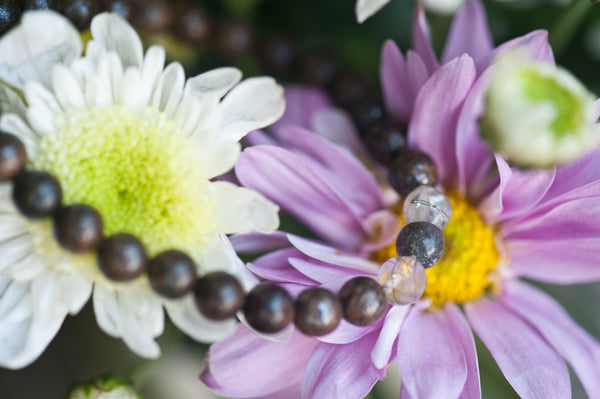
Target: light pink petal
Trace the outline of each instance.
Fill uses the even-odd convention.
[[[544,30],[535,30],[525,35],[504,43],[496,48],[493,52],[492,58],[506,54],[516,49],[519,49],[519,56],[529,60],[535,60],[554,64],[554,59],[551,47],[548,42],[548,32]]]
[[[261,130],[255,130],[250,132],[243,138],[243,142],[253,146],[260,145],[278,145],[278,142],[270,136]]]
[[[475,78],[475,68],[472,60],[467,54],[444,65],[434,73],[421,90],[416,100],[414,112],[408,131],[408,138],[410,144],[428,153],[436,163],[440,180],[445,183],[452,183],[456,174],[455,131],[460,108]]]
[[[406,78],[408,87],[407,94],[408,95],[411,114],[414,108],[415,101],[421,89],[431,75],[426,66],[423,60],[419,54],[412,50],[408,50],[406,56],[407,73]]]
[[[302,399],[339,398],[362,398],[369,392],[377,380],[385,377],[385,370],[378,370],[368,359],[377,338],[377,332],[374,332],[351,344],[341,345],[322,343],[315,349],[306,366],[302,387]]]
[[[288,258],[296,256],[303,256],[296,248],[285,248],[269,253],[254,260],[246,265],[249,270],[260,277],[271,281],[280,282],[289,282],[307,285],[315,285],[315,281],[307,277],[292,267],[289,263]]]
[[[221,395],[234,398],[243,398],[261,396],[291,388],[302,380],[305,365],[319,341],[296,332],[292,336],[288,342],[275,342],[263,339],[250,332],[246,327],[240,324],[234,336],[226,340],[215,343],[210,347],[200,379],[211,389]]]
[[[341,109],[335,108],[325,108],[315,112],[312,119],[311,129],[317,134],[334,143],[357,153],[364,151],[362,142],[357,129],[349,114]]]
[[[416,7],[412,27],[412,47],[424,62],[430,76],[438,68],[439,64],[430,42],[429,33],[429,28],[426,19],[425,11],[423,5],[419,2]]]
[[[275,250],[290,246],[286,233],[280,231],[276,231],[270,234],[255,233],[239,234],[233,235],[229,237],[231,243],[236,252],[241,253],[261,253]]]
[[[483,6],[479,0],[467,0],[455,17],[452,23],[445,46],[442,57],[442,63],[445,63],[466,53],[470,55],[473,59],[478,71],[482,71],[482,67],[489,57],[493,47],[492,39]]]
[[[413,311],[409,314],[402,327],[398,341],[398,365],[403,385],[411,398],[457,398],[463,390],[467,377],[467,362],[461,336],[462,331],[455,331],[450,316],[444,309],[438,311],[428,312]]]
[[[544,199],[547,201],[551,200],[578,188],[595,182],[600,180],[600,168],[597,166],[600,165],[600,149],[597,149],[587,154],[571,164],[562,166],[557,168],[556,178],[553,185],[549,190]]]
[[[354,269],[344,268],[335,266],[328,263],[318,261],[301,254],[301,257],[295,257],[289,258],[289,262],[294,269],[295,269],[304,275],[320,283],[327,283],[333,281],[338,280],[347,276],[356,276],[358,272]]]
[[[407,78],[407,65],[401,52],[395,43],[391,40],[386,40],[382,48],[380,66],[380,75],[382,92],[385,105],[388,112],[401,122],[408,122],[412,108],[412,102],[409,96],[408,86],[410,82]]]
[[[322,90],[317,88],[292,85],[285,85],[284,95],[286,103],[286,108],[283,116],[272,126],[293,125],[300,126],[308,129],[312,128],[312,120],[316,112],[329,108],[333,105],[328,95]]]
[[[395,343],[405,318],[411,307],[409,306],[392,306],[387,314],[382,328],[372,352],[371,357],[373,363],[377,368],[382,369],[386,367],[390,363]]]
[[[568,371],[564,362],[556,352],[534,328],[501,304],[486,298],[481,298],[478,302],[467,304],[465,308],[469,322],[477,334],[488,348],[509,383],[522,398],[567,398],[571,396],[571,389]]]

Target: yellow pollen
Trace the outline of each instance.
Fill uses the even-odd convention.
[[[63,200],[66,204],[83,203],[95,207],[102,215],[106,235],[127,231],[143,240],[151,256],[166,249],[174,248],[186,251],[196,258],[202,255],[202,250],[216,234],[216,227],[212,217],[212,205],[206,192],[209,182],[203,172],[199,161],[194,155],[187,138],[182,135],[175,123],[156,109],[149,107],[140,115],[134,114],[119,105],[101,109],[93,108],[66,111],[56,117],[57,133],[41,138],[40,155],[33,163],[35,167],[50,172],[58,178],[63,189]]]
[[[490,278],[490,274],[498,264],[500,257],[496,244],[493,230],[481,218],[476,208],[470,204],[462,197],[452,192],[447,194],[453,206],[451,221],[443,230],[445,241],[444,255],[437,264],[426,270],[427,276],[427,286],[423,297],[430,297],[434,306],[441,306],[447,301],[462,303],[476,299],[485,293],[493,284]],[[394,241],[387,246],[373,254],[373,258],[381,263],[392,257],[397,256]]]

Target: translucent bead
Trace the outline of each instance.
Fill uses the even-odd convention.
[[[419,299],[423,294],[425,290],[427,282],[427,276],[424,267],[417,261],[415,256],[398,256],[390,259],[383,264],[379,271],[379,281],[383,288],[389,303],[396,305],[404,305],[409,304]]]
[[[421,221],[431,223],[442,229],[448,224],[452,214],[452,206],[450,201],[447,197],[430,186],[422,185],[410,192],[405,199],[403,207],[403,214],[407,223]]]

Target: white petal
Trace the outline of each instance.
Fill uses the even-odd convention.
[[[0,102],[1,108],[3,113],[14,113],[23,119],[26,119],[26,106],[19,94],[7,86],[3,85],[0,85]]]
[[[250,131],[268,126],[278,120],[283,114],[285,107],[285,100],[283,94],[283,88],[275,82],[272,78],[264,77],[257,77],[244,80],[230,91],[224,99],[221,104],[223,111],[223,119],[221,123],[221,138],[227,140],[238,141]]]
[[[378,11],[391,0],[357,0],[355,8],[355,12],[358,22],[361,23],[363,22]]]
[[[35,159],[39,150],[39,140],[35,133],[31,129],[18,115],[10,113],[3,113],[0,117],[0,129],[17,136],[22,141],[25,146],[29,159]]]
[[[196,154],[202,166],[202,170],[206,173],[206,177],[210,179],[223,174],[231,170],[238,158],[241,150],[241,145],[237,142],[212,142],[201,145],[192,139],[192,145],[194,145],[196,149]]]
[[[131,66],[140,67],[142,62],[143,52],[142,44],[134,29],[119,15],[112,13],[103,13],[98,15],[92,20],[91,27],[91,32],[94,40],[103,45],[107,50],[116,52],[119,56],[125,68]]]
[[[175,114],[173,118],[175,122],[179,127],[182,135],[190,136],[206,108],[198,98],[191,96],[184,96],[176,109]]]
[[[125,70],[119,87],[117,103],[124,105],[128,110],[134,113],[140,113],[145,109],[148,99],[144,97],[144,90],[142,78],[139,70],[134,68],[129,68]]]
[[[219,181],[210,184],[212,192],[212,201],[214,208],[214,219],[218,226],[220,232],[225,234],[244,233],[254,231],[265,233],[270,233],[277,229],[279,225],[279,219],[277,214],[279,207],[272,202],[268,200],[260,193],[244,187],[239,187],[231,183]]]
[[[141,74],[143,83],[143,89],[144,91],[143,96],[148,103],[158,79],[163,71],[166,56],[165,49],[161,46],[155,45],[148,48],[147,52],[146,52],[141,70]]]
[[[52,79],[52,83],[54,92],[58,101],[64,110],[72,108],[79,109],[84,108],[86,104],[83,91],[81,86],[77,79],[70,69],[62,65],[56,65],[53,70]]]
[[[185,86],[185,90],[186,94],[190,94],[202,97],[202,96],[207,95],[215,96],[217,99],[222,97],[242,79],[242,73],[237,68],[229,67],[222,67],[201,74],[188,80]]]
[[[30,80],[40,81],[45,87],[50,87],[52,70],[53,65],[57,63],[68,64],[81,54],[82,45],[79,33],[66,18],[54,12],[48,11],[34,11],[24,13],[19,26],[5,34],[0,41],[0,54],[2,55],[0,63],[0,79],[18,89],[23,90],[25,83]]]
[[[86,103],[91,107],[95,107],[102,108],[107,106],[113,103],[112,91],[109,83],[105,81],[102,77],[98,75],[93,75],[88,81],[85,87],[85,93]]]
[[[185,81],[185,75],[183,67],[178,62],[173,62],[166,67],[158,81],[154,92],[152,96],[152,100],[151,104],[156,108],[164,112],[169,117],[173,117],[181,98]]]
[[[104,332],[113,337],[118,337],[120,329],[119,322],[119,315],[116,294],[112,291],[108,291],[100,284],[96,284],[93,293],[93,304],[97,322],[99,326]]]

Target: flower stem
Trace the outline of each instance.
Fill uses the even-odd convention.
[[[600,0],[573,0],[554,26],[550,31],[549,36],[549,41],[553,49],[556,58],[559,58],[566,48],[583,18],[588,14],[589,8],[591,8],[595,2],[599,2]]]

